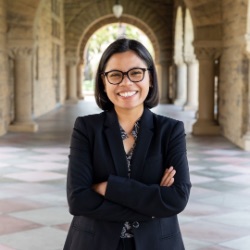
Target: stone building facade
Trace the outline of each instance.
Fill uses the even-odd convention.
[[[136,26],[148,36],[153,45],[160,86],[160,99],[162,103],[170,103],[183,106],[184,109],[197,109],[197,120],[193,127],[193,135],[212,135],[221,134],[243,149],[250,151],[250,0],[156,0],[148,1],[138,0],[134,1],[122,0],[124,12],[119,21]],[[35,122],[36,118],[52,110],[68,101],[73,103],[82,98],[80,89],[81,76],[82,69],[86,66],[83,55],[88,41],[92,34],[104,25],[118,22],[112,13],[113,0],[15,0],[11,1],[0,0],[0,136],[11,131],[22,132],[36,132],[39,128]]]

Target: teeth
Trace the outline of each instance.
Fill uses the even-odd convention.
[[[131,91],[129,92],[125,92],[119,93],[119,95],[126,98],[127,97],[129,97],[135,94],[137,92],[135,91]]]

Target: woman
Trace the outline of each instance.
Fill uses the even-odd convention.
[[[188,201],[191,186],[187,159],[184,127],[182,122],[152,113],[149,109],[158,104],[158,86],[156,72],[152,57],[144,46],[136,40],[118,39],[110,45],[102,55],[97,72],[95,86],[95,96],[97,104],[104,112],[97,114],[77,118],[75,124],[72,136],[70,151],[67,185],[67,193],[70,212],[74,217],[70,227],[64,250],[164,250],[183,250],[184,247],[179,227],[177,216],[185,207]]]

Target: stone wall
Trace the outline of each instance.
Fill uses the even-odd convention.
[[[9,99],[8,80],[7,56],[6,35],[6,28],[7,30],[6,21],[6,9],[5,2],[4,0],[0,0],[0,135],[2,135],[6,133],[9,120],[10,119],[8,115],[9,105]]]
[[[173,1],[164,2],[156,4],[153,2],[149,2],[145,5],[144,1],[139,0],[134,2],[128,1],[123,1],[122,3],[124,10],[123,14],[119,21],[131,24],[143,29],[144,33],[150,37],[152,33],[157,39],[157,45],[156,47],[153,40],[153,46],[159,50],[155,51],[155,58],[158,63],[172,59],[173,53],[173,29],[172,31],[173,23]],[[69,57],[78,55],[77,50],[86,37],[81,36],[92,26],[98,22],[98,27],[95,26],[96,30],[93,30],[93,33],[104,25],[117,22],[117,20],[112,13],[113,2],[109,0],[105,0],[103,1],[99,1],[94,4],[86,3],[83,1],[75,1],[74,4],[70,1],[65,1],[65,20],[65,24],[66,50]],[[139,26],[141,22],[143,25]]]

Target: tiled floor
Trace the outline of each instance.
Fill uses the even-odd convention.
[[[10,133],[0,138],[0,250],[62,250],[71,217],[68,213],[65,190],[65,180],[67,168],[67,158],[70,135],[76,116],[91,113],[100,112],[91,99],[77,103],[78,105],[66,105],[53,111],[37,120],[40,128],[39,132],[34,134],[16,133]],[[250,153],[242,151],[222,137],[194,137],[189,134],[194,118],[194,112],[184,112],[178,107],[162,105],[153,110],[156,112],[176,118],[184,121],[187,133],[188,156],[190,165],[191,178],[193,185],[190,201],[186,209],[179,217],[186,248],[186,250],[250,250]]]

